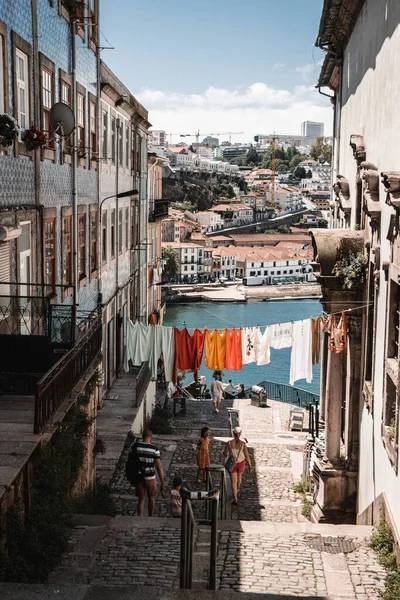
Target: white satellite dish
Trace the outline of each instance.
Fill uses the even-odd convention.
[[[75,127],[75,117],[73,112],[70,107],[66,104],[62,102],[58,102],[51,107],[50,114],[50,120],[51,126],[55,133],[62,137],[68,137],[74,131]]]

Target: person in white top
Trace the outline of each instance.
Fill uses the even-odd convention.
[[[232,383],[232,380],[229,380],[228,385],[227,383],[224,387],[224,391],[227,395],[228,393],[230,397],[232,397],[234,396],[236,392],[235,388]]]
[[[224,390],[222,382],[218,379],[217,379],[212,382],[211,387],[211,391],[212,397],[215,413],[219,413],[219,407],[223,396]]]
[[[242,475],[245,471],[245,465],[247,461],[250,474],[252,471],[252,467],[246,443],[239,438],[242,432],[241,427],[235,427],[233,431],[234,437],[233,439],[228,441],[225,447],[224,452],[224,458],[233,457],[235,464],[230,474],[231,480],[231,486],[233,497],[233,503],[235,506],[238,502],[238,495],[242,481]]]

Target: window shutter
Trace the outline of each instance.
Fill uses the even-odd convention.
[[[10,295],[10,285],[1,282],[9,282],[10,280],[11,255],[10,250],[10,242],[0,242],[0,295]]]

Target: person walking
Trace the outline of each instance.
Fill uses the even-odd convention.
[[[180,491],[183,485],[183,481],[180,476],[176,476],[173,480],[173,489],[171,492],[171,511],[172,517],[180,518],[182,513],[182,499],[180,493]]]
[[[211,390],[214,409],[215,413],[219,413],[219,409],[220,405],[223,395],[224,389],[223,390],[223,385],[220,379],[216,378],[212,383],[211,386]]]
[[[160,492],[165,498],[164,473],[159,450],[151,443],[153,435],[150,429],[146,428],[143,432],[142,437],[142,441],[136,444],[136,452],[138,464],[142,477],[141,481],[135,485],[135,491],[138,498],[138,516],[143,516],[146,496],[148,501],[148,513],[149,517],[154,516],[155,500],[157,493],[156,469],[161,483]]]
[[[197,446],[197,463],[198,467],[197,480],[198,483],[206,481],[206,467],[210,466],[209,451],[209,446],[210,438],[209,440],[210,430],[208,427],[202,427],[201,434]]]
[[[233,497],[232,502],[235,506],[238,502],[238,495],[242,482],[242,476],[245,471],[245,466],[247,461],[249,472],[252,473],[252,467],[248,451],[246,442],[241,440],[240,437],[242,431],[240,427],[235,427],[233,431],[234,437],[233,439],[229,440],[225,446],[224,452],[224,456],[226,459],[231,458],[233,463],[233,467],[231,471],[229,471],[231,480],[231,486]]]

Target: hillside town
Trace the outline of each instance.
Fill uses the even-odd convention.
[[[400,49],[400,3],[394,0],[318,0],[308,3],[227,2],[204,3],[133,3],[126,0],[0,0],[0,600],[120,600],[204,600],[261,598],[267,600],[400,600],[400,174],[397,130],[400,95],[397,72]]]

